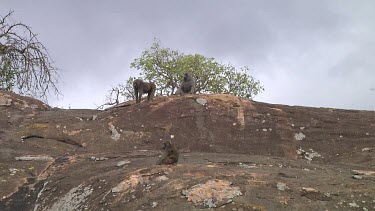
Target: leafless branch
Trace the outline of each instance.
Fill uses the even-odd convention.
[[[97,107],[97,109],[103,109],[106,107],[111,106],[115,106],[119,105],[123,101],[135,99],[135,95],[134,94],[132,85],[130,84],[122,85],[124,84],[118,84],[118,85],[111,88],[111,90],[109,90],[109,94],[106,97],[105,103]]]
[[[54,67],[47,49],[38,39],[36,34],[32,31],[30,27],[22,23],[13,21],[11,18],[13,11],[10,11],[9,13],[0,19],[0,65],[1,69],[0,76],[0,88],[11,89],[15,89],[22,94],[26,94],[46,100],[48,92],[53,91],[56,95],[60,94],[56,85],[58,80],[58,69]]]

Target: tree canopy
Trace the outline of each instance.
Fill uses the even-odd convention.
[[[13,12],[11,11],[4,16],[0,16],[0,89],[11,91],[16,91],[22,94],[30,95],[39,98],[46,99],[48,92],[52,91],[56,94],[59,94],[57,86],[56,88],[58,74],[57,73],[58,69],[52,65],[51,59],[47,50],[43,44],[37,39],[37,35],[31,29],[31,27],[20,22],[17,22],[12,19]]]
[[[156,95],[173,95],[179,86],[184,72],[188,72],[194,77],[196,84],[196,93],[217,93],[230,94],[251,99],[264,90],[263,86],[255,78],[248,74],[249,68],[246,66],[239,69],[230,64],[224,64],[217,61],[213,58],[209,58],[199,54],[190,54],[186,55],[178,51],[161,46],[160,41],[155,40],[150,49],[143,51],[140,57],[135,59],[129,66],[140,71],[139,78],[145,81],[151,81],[157,84],[157,89]],[[136,77],[130,77],[126,84],[113,87],[106,99],[107,105],[119,104],[119,97],[124,97],[124,100],[134,99],[132,83]]]

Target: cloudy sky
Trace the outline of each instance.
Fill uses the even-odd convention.
[[[237,67],[249,65],[250,73],[265,86],[265,92],[255,97],[256,101],[281,104],[339,108],[375,110],[375,1],[323,0],[306,1],[296,0],[275,1],[245,0],[188,0],[147,0],[128,1],[120,0],[105,1],[93,0],[32,0],[0,0],[0,15],[4,15],[10,10],[14,10],[13,18],[33,27],[33,31],[39,34],[39,40],[48,48],[56,66],[61,69],[59,86],[64,99],[49,99],[50,105],[67,108],[95,108],[104,102],[105,96],[113,85],[124,82],[129,76],[136,76],[138,71],[130,68],[130,63],[152,44],[154,38],[160,39],[163,46],[186,53],[197,53],[214,58],[223,63],[231,63]]]

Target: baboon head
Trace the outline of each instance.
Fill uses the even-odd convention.
[[[184,81],[188,81],[191,80],[191,75],[190,77],[189,73],[184,73],[183,79]]]
[[[163,145],[162,149],[164,150],[168,148],[172,145],[170,141],[167,141],[163,143]]]
[[[137,79],[133,81],[133,88],[135,89],[139,89],[141,84],[144,82],[139,79]]]

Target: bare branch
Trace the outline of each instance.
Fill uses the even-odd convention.
[[[47,49],[37,38],[37,34],[32,32],[31,27],[19,22],[17,23],[11,19],[12,11],[9,12],[9,13],[0,19],[0,67],[2,71],[0,71],[0,88],[12,90],[13,88],[22,94],[26,94],[46,100],[48,92],[53,91],[55,95],[60,95],[56,85],[58,80],[58,70],[52,63]]]

